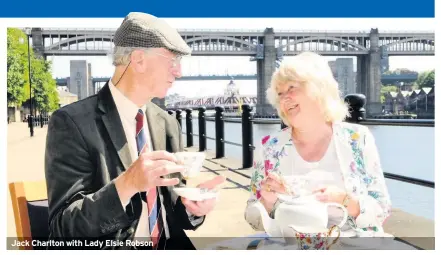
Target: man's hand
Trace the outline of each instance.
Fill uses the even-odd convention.
[[[184,206],[186,207],[187,211],[191,213],[196,216],[202,216],[206,215],[211,211],[212,211],[216,203],[216,199],[214,198],[201,201],[191,201],[185,198],[181,197],[181,200]],[[221,176],[218,176],[208,181],[204,182],[196,187],[201,188],[214,189],[225,181],[225,177]]]
[[[162,176],[183,171],[184,167],[176,164],[177,160],[173,154],[165,151],[161,151],[147,152],[144,148],[143,150],[138,158],[125,172],[115,179],[115,185],[119,196],[123,204],[127,204],[131,197],[136,193],[146,191],[157,186],[172,186],[180,183],[178,178],[169,179],[161,178]]]

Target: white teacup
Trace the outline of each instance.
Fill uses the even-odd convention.
[[[195,177],[199,174],[204,162],[205,158],[205,153],[201,152],[177,152],[175,154],[179,161],[184,165],[185,169],[182,173],[184,179],[187,179]]]

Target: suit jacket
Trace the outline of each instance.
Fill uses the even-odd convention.
[[[59,109],[52,115],[48,128],[45,159],[45,170],[48,192],[50,238],[60,238],[64,239],[81,238],[120,240],[133,239],[141,213],[141,194],[136,194],[124,210],[120,200],[113,180],[131,166],[131,158],[129,148],[120,118],[109,88],[107,83],[98,94]],[[162,187],[158,189],[161,204],[166,212],[166,221],[168,228],[160,242],[165,249],[195,249],[183,230],[196,230],[203,222],[205,217],[195,217],[187,212],[180,199],[173,191],[171,187]],[[166,150],[170,152],[183,151],[183,145],[180,127],[176,119],[151,102],[147,104],[146,115],[154,150]],[[178,186],[184,186],[185,182],[179,173],[167,177],[171,178],[176,177],[180,179]]]
[[[358,198],[360,205],[360,214],[356,219],[348,218],[348,221],[353,230],[381,232],[384,221],[390,216],[391,208],[391,203],[380,162],[380,158],[375,143],[373,136],[367,127],[361,125],[343,122],[333,124],[333,136],[335,143],[335,148],[342,175],[344,181],[345,191],[353,197]],[[289,146],[292,146],[291,129],[287,128],[274,134],[263,137],[255,153],[254,170],[251,179],[250,197],[245,215],[246,220],[256,229],[263,230],[260,216],[260,212],[256,206],[252,206],[260,199],[261,182],[266,176],[268,172],[274,172],[280,174],[280,169],[286,167],[291,167],[291,165],[286,166],[280,163],[283,157],[289,157]]]

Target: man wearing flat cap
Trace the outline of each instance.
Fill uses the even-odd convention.
[[[203,223],[206,214],[212,210],[215,204],[215,199],[196,202],[180,197],[173,191],[174,187],[186,186],[180,172],[184,170],[172,153],[184,150],[180,127],[176,119],[151,102],[152,98],[164,98],[177,77],[181,76],[180,57],[191,53],[190,49],[178,32],[163,21],[153,16],[142,13],[129,13],[115,33],[113,61],[115,68],[114,75],[101,90],[98,94],[59,109],[52,115],[48,130],[45,161],[45,170],[48,190],[50,238],[59,239],[93,239],[110,240],[115,242],[104,242],[104,248],[147,249],[195,249],[183,230],[195,230]],[[222,176],[198,185],[204,188],[214,188],[225,180]],[[128,240],[133,240],[132,244],[152,244],[152,246],[136,246],[126,245]],[[125,246],[113,245],[122,241]]]

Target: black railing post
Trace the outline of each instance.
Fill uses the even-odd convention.
[[[346,94],[344,101],[348,104],[349,108],[350,116],[346,118],[346,122],[357,123],[366,119],[366,111],[364,107],[366,103],[366,96],[362,94],[348,94],[347,96]]]
[[[182,119],[181,112],[183,112],[179,109],[178,109],[174,112],[176,112],[176,118],[181,128],[182,128]]]
[[[198,120],[198,124],[199,142],[199,151],[205,151],[206,149],[207,138],[206,137],[206,123],[205,112],[206,108],[202,106],[203,107],[199,107]]]
[[[242,139],[243,161],[243,168],[248,168],[252,167],[253,163],[253,155],[254,151],[253,140],[253,131],[252,116],[251,112],[253,107],[247,104],[243,104],[245,105],[242,105]]]
[[[281,129],[283,129],[287,127],[287,126],[280,117],[281,121]]]
[[[220,106],[216,106],[215,109],[216,112],[215,117],[215,122],[216,142],[216,158],[223,158],[225,155],[224,131],[224,107]]]
[[[193,145],[193,137],[192,120],[192,109],[186,109],[186,125],[187,143],[187,147],[192,147]]]
[[[44,125],[43,119],[43,115],[41,114],[40,114],[40,125],[42,129]]]

